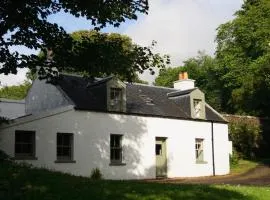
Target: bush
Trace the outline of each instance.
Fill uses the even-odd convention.
[[[254,120],[248,120],[248,118],[237,118],[239,119],[230,120],[229,127],[229,135],[230,139],[233,143],[233,146],[236,152],[237,151],[240,155],[240,156],[246,159],[252,159],[256,158],[256,152],[257,154],[259,148],[262,141],[262,136],[261,132],[262,132],[261,128],[260,123]]]
[[[240,156],[237,151],[233,150],[232,155],[230,155],[230,166],[236,166],[239,162],[240,158],[241,160]]]
[[[0,150],[0,161],[3,161],[11,159],[10,158],[6,153]]]
[[[101,180],[102,178],[102,174],[100,170],[101,169],[95,168],[91,171],[91,173],[90,178],[94,180]]]

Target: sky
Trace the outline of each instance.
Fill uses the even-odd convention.
[[[171,57],[171,66],[181,66],[183,61],[191,57],[196,56],[198,51],[201,50],[211,55],[214,54],[216,45],[214,41],[216,34],[216,28],[221,24],[233,19],[233,15],[241,6],[244,0],[149,0],[150,8],[148,15],[139,15],[138,21],[127,21],[118,28],[108,27],[102,30],[104,32],[116,32],[128,35],[138,44],[147,46],[151,44],[152,40],[158,41],[154,52],[165,54],[169,54]],[[68,33],[80,30],[84,30],[91,29],[91,23],[82,18],[76,18],[68,14],[62,13],[49,16],[49,21],[60,24]],[[1,85],[16,85],[22,83],[25,79],[25,75],[28,69],[23,69],[18,71],[17,75],[0,75]],[[154,81],[155,77],[158,73],[154,76],[150,75],[148,71],[139,76],[150,83]],[[21,47],[16,47],[13,49],[26,54],[37,52]]]

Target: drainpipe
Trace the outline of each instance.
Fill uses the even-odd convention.
[[[211,135],[212,149],[212,156],[213,170],[213,176],[215,176],[215,161],[214,146],[214,134],[213,121],[211,121]]]

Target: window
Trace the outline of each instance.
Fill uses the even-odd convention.
[[[122,135],[111,134],[110,137],[110,159],[112,164],[116,163],[117,164],[121,164],[122,162],[122,156],[123,158],[122,151]]]
[[[57,160],[60,161],[68,161],[73,160],[73,134],[71,133],[57,133]]]
[[[202,107],[202,101],[199,99],[195,99],[193,100],[194,108],[194,114],[195,118],[200,118],[201,117]]]
[[[160,144],[156,144],[156,155],[162,155],[162,145]]]
[[[35,155],[35,132],[33,131],[15,131],[15,157],[19,157],[26,158],[32,157],[32,159]]]
[[[118,110],[122,109],[121,108],[122,102],[122,89],[120,88],[110,88],[110,104],[111,108]]]
[[[203,147],[203,141],[205,140],[201,139],[195,139],[195,146],[196,158],[196,162],[204,162],[204,158],[203,156],[204,152]]]

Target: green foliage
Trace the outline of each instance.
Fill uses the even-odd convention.
[[[170,68],[165,68],[160,70],[159,73],[158,77],[155,80],[154,85],[159,86],[169,87],[173,87],[173,82],[177,80],[178,80],[178,76],[181,71],[182,71],[182,67],[177,67],[173,68],[169,67]]]
[[[245,118],[234,118],[236,119],[231,118],[229,125],[229,138],[232,142],[235,150],[242,158],[249,159],[254,159],[262,141],[261,128],[260,124],[255,120],[248,120]]]
[[[241,9],[235,13],[235,18],[225,24],[221,24],[218,28],[218,32],[216,37],[217,47],[216,53],[214,58],[204,55],[200,51],[197,57],[191,58],[184,62],[184,66],[175,68],[166,69],[160,72],[160,76],[156,80],[155,84],[159,85],[172,87],[173,81],[177,80],[177,74],[183,70],[188,71],[191,78],[196,80],[196,85],[205,92],[207,102],[219,111],[232,114],[253,115],[264,117],[270,117],[270,38],[270,0],[249,0],[244,2]]]
[[[239,154],[238,153],[238,152],[233,149],[232,155],[230,155],[230,165],[231,167],[234,166],[238,165],[240,158]]]
[[[1,163],[1,162],[9,160],[10,158],[6,153],[1,150],[0,151],[0,165]]]
[[[79,31],[71,34],[72,40],[72,48],[67,52],[69,52],[65,59],[63,59],[64,55],[60,50],[65,47],[59,46],[51,55],[53,64],[59,70],[75,73],[79,73],[93,77],[101,77],[111,75],[116,75],[123,80],[132,81],[136,79],[138,71],[140,74],[145,70],[149,70],[152,75],[154,72],[152,68],[156,67],[159,68],[164,68],[170,61],[167,55],[162,56],[154,53],[152,51],[156,43],[154,41],[149,47],[145,47],[132,43],[132,39],[127,36],[116,33],[103,33],[91,30],[93,31]],[[48,75],[46,70],[42,69],[38,71],[40,76],[46,77]]]
[[[31,85],[31,83],[27,81],[26,80],[23,84],[16,86],[6,86],[0,89],[0,98],[15,99],[19,100],[25,98],[29,89]]]
[[[169,200],[174,199],[197,200],[258,200],[269,200],[270,198],[269,187],[223,185],[183,184],[164,184],[139,181],[113,181],[107,180],[93,181],[89,178],[77,177],[57,172],[53,172],[43,169],[39,169],[20,166],[10,162],[2,162],[0,165],[0,199],[10,200],[17,199],[44,199],[48,200],[63,199],[67,200],[80,199],[104,199],[117,200],[121,199],[126,200],[130,199],[135,200]]]
[[[99,168],[94,168],[91,172],[90,178],[93,180],[101,180],[102,178],[103,177],[101,172]]]
[[[184,72],[184,71],[188,72],[189,78],[196,80],[195,84],[206,94],[206,101],[217,110],[220,110],[220,92],[216,74],[217,72],[217,64],[215,59],[208,55],[203,52],[199,51],[198,56],[188,59],[184,62],[184,66],[180,67],[161,69],[159,75],[155,80],[155,85],[160,86],[169,87],[173,87],[173,82],[178,80],[178,76],[180,72]]]
[[[1,117],[0,115],[0,125],[3,124],[8,124],[9,123],[9,119],[5,117]]]
[[[230,170],[230,174],[235,175],[240,174],[244,174],[249,171],[257,167],[260,163],[255,161],[247,160],[240,159],[238,155],[237,157],[237,153],[234,158],[231,159],[231,160],[233,164],[231,164]]]
[[[218,77],[221,93],[221,106],[223,111],[231,113],[248,114],[263,116],[270,116],[270,106],[269,102],[270,98],[269,94],[270,90],[269,83],[270,70],[269,72],[270,63],[269,59],[270,55],[270,1],[268,0],[245,1],[241,9],[236,14],[236,18],[233,20],[219,26],[216,41],[218,45],[217,47],[216,56],[219,67]]]
[[[51,49],[55,51],[57,48],[64,56],[71,45],[71,39],[64,29],[55,23],[49,23],[48,16],[61,12],[69,13],[76,17],[84,17],[89,20],[94,28],[99,29],[104,27],[108,24],[117,27],[127,19],[136,20],[139,13],[147,14],[148,10],[148,0],[134,0],[124,1],[120,0],[112,1],[107,1],[93,0],[89,1],[81,0],[67,0],[63,1],[47,0],[42,1],[22,0],[18,1],[10,0],[2,0],[0,6],[0,11],[0,61],[1,65],[0,70],[0,74],[16,73],[18,68],[22,68],[26,67],[33,68],[37,66],[49,66],[40,57],[33,55],[26,55],[19,52],[14,53],[10,50],[12,46],[21,45],[31,49]],[[63,60],[68,57],[62,57]],[[59,50],[59,46],[63,47]]]

